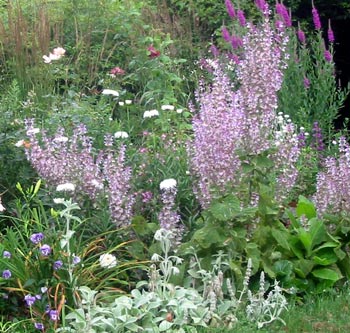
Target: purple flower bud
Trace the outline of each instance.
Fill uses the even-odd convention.
[[[3,271],[2,276],[4,279],[8,279],[11,278],[12,274],[10,270],[7,269]]]
[[[74,266],[75,265],[76,265],[80,263],[81,262],[81,258],[78,256],[74,256],[72,261]]]
[[[3,250],[3,258],[5,258],[10,259],[12,255],[11,254],[10,252],[5,250],[4,252]]]
[[[246,23],[246,19],[243,11],[242,10],[238,10],[237,13],[237,17],[239,22],[242,27],[245,27]]]
[[[231,41],[231,37],[229,32],[226,27],[223,27],[222,30],[222,35],[223,39],[227,42],[230,42]]]
[[[24,300],[29,308],[30,307],[35,303],[36,299],[37,300],[35,296],[33,296],[30,294],[26,295],[24,298]]]
[[[304,77],[303,84],[304,82],[304,86],[307,90],[310,86],[310,80],[306,77]]]
[[[290,17],[289,13],[287,9],[283,4],[279,3],[277,3],[276,6],[276,11],[278,15],[282,18],[284,23],[287,27],[291,27],[292,25],[292,21]]]
[[[243,43],[241,38],[237,36],[232,36],[231,40],[231,44],[233,48],[234,49],[238,49],[236,48],[242,47]]]
[[[231,18],[235,18],[236,14],[235,9],[233,5],[230,0],[225,0],[225,2],[226,8],[228,13]]]
[[[263,14],[267,14],[268,12],[268,5],[265,0],[255,0],[255,3],[257,7]]]
[[[58,270],[63,266],[63,262],[60,260],[58,260],[54,262],[53,267],[54,270]]]
[[[330,43],[334,43],[335,39],[333,30],[332,30],[330,21],[329,19],[328,28],[327,34],[328,36],[328,40]]]
[[[41,242],[44,237],[43,233],[35,233],[31,235],[30,238],[31,242],[35,244],[37,244]]]
[[[304,44],[306,40],[305,35],[305,33],[299,28],[297,32],[297,36],[299,40],[302,44]]]
[[[42,330],[44,330],[44,325],[41,323],[36,323],[38,322],[34,323],[34,327],[37,329]]]
[[[324,57],[327,62],[331,62],[332,60],[332,56],[329,50],[325,50],[324,53]]]
[[[316,8],[313,6],[312,10],[312,14],[314,25],[316,30],[320,30],[321,28],[321,23],[320,19],[319,14]]]
[[[46,256],[50,255],[51,251],[51,247],[49,245],[45,244],[40,247],[40,251],[42,255]]]

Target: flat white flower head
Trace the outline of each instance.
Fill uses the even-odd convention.
[[[124,106],[125,103],[122,101],[121,100],[118,104],[121,106]]]
[[[159,116],[159,114],[158,110],[148,110],[150,111],[145,111],[143,115],[143,118],[149,118]]]
[[[61,57],[65,55],[66,51],[65,49],[61,47],[56,47],[58,48],[54,48],[52,53],[57,56]]]
[[[175,179],[171,178],[170,179],[166,179],[161,182],[160,185],[160,189],[162,190],[166,190],[174,188],[176,188],[177,185],[177,181]]]
[[[125,100],[125,104],[128,105],[132,104],[132,100]]]
[[[56,187],[56,191],[60,192],[65,191],[69,191],[73,192],[75,189],[75,185],[71,183],[63,183],[65,184],[61,184]]]
[[[16,147],[22,147],[24,145],[25,141],[26,140],[20,140],[14,144]]]
[[[106,254],[102,254],[99,259],[100,265],[101,267],[106,268],[112,268],[116,266],[117,264],[117,260],[115,256],[111,254],[105,253]]]
[[[114,137],[117,139],[120,138],[128,138],[129,136],[127,132],[123,131],[118,131],[114,133]]]
[[[40,132],[40,129],[38,128],[33,128],[26,131],[27,135],[36,134]]]
[[[54,198],[53,201],[55,204],[63,204],[65,201],[65,199],[63,198]]]
[[[172,111],[175,109],[173,105],[162,105],[161,108],[163,111],[169,110]]]
[[[119,92],[111,89],[103,89],[102,92],[103,95],[111,95],[119,97],[117,96],[119,96]]]

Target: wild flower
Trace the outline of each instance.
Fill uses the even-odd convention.
[[[237,12],[237,16],[239,23],[242,27],[245,27],[246,25],[246,20],[245,15],[242,9],[241,11],[240,8]]]
[[[305,44],[306,40],[305,34],[303,30],[300,29],[300,25],[297,31],[297,35],[298,39],[300,42],[300,43]]]
[[[9,251],[4,250],[3,253],[3,258],[5,258],[10,259],[12,255],[11,254]]]
[[[132,100],[125,100],[125,104],[127,105],[131,105],[132,104]]]
[[[59,317],[58,311],[53,309],[49,311],[49,314],[50,320],[55,321],[57,321]]]
[[[304,77],[303,82],[305,89],[309,89],[310,87],[310,80],[306,77]]]
[[[58,47],[53,49],[52,54],[50,51],[49,56],[43,55],[44,62],[47,63],[52,63],[50,62],[58,60],[65,55],[66,51],[65,49],[61,47]]]
[[[47,244],[45,244],[41,246],[39,250],[40,250],[41,254],[44,256],[48,256],[50,255],[52,250],[50,246]]]
[[[39,322],[35,322],[34,325],[35,328],[40,330],[44,330],[45,327],[44,327],[43,323]]]
[[[332,60],[332,55],[330,51],[326,49],[324,51],[324,57],[327,62],[331,62]]]
[[[58,260],[54,262],[53,267],[53,268],[55,271],[61,269],[63,265],[63,262],[60,260]]]
[[[36,297],[31,295],[32,294],[29,294],[25,296],[24,299],[25,302],[28,307],[30,307],[35,303],[37,299]]]
[[[11,278],[12,274],[10,270],[8,269],[7,269],[2,272],[2,276],[4,279],[8,279]]]
[[[313,1],[312,4],[312,17],[315,29],[317,30],[321,30],[321,23],[318,11],[317,12],[316,6],[315,8]]]
[[[144,118],[149,118],[159,116],[159,111],[157,110],[149,110],[148,112],[148,110],[144,112],[143,117]]]
[[[328,22],[328,27],[327,34],[329,43],[334,43],[335,39],[333,30],[332,29],[330,19]]]
[[[99,258],[99,262],[101,267],[106,268],[112,268],[116,266],[117,264],[117,260],[115,256],[113,254],[105,253],[106,254],[102,254]]]
[[[114,133],[114,138],[118,139],[121,138],[128,138],[129,136],[127,132],[123,131],[118,131]]]
[[[68,192],[74,192],[75,188],[75,185],[71,183],[63,183],[65,184],[61,184],[57,185],[56,190],[56,191],[61,192],[67,191]]]
[[[119,96],[119,92],[115,90],[109,89],[103,89],[101,93],[104,95],[110,95],[118,97]]]
[[[225,3],[226,9],[228,13],[231,18],[235,18],[236,16],[236,14],[235,9],[231,1],[229,0],[225,0]]]
[[[154,46],[152,45],[150,45],[147,49],[148,53],[150,58],[154,58],[159,57],[161,53],[159,52],[161,51],[156,50]]]
[[[158,215],[158,219],[160,224],[161,229],[167,230],[172,232],[174,239],[175,243],[179,243],[182,237],[184,229],[182,224],[180,224],[180,216],[177,212],[175,206],[175,200],[177,192],[177,184],[176,180],[171,178],[164,180],[160,183],[161,199],[163,206],[161,210]]]
[[[176,108],[172,105],[162,105],[161,108],[161,110],[165,111],[168,110],[172,111]]]
[[[64,198],[54,198],[53,201],[55,204],[63,204],[65,200]]]
[[[225,41],[229,43],[231,40],[231,36],[227,28],[224,26],[221,31],[222,32],[222,36]]]
[[[277,3],[276,6],[276,13],[280,16],[284,23],[287,27],[291,27],[292,25],[292,21],[287,8],[285,7],[283,3]]]
[[[77,265],[81,262],[81,258],[80,257],[73,254],[73,260],[72,261],[73,265]]]
[[[35,233],[30,236],[30,241],[35,244],[39,244],[44,238],[44,234],[42,233]]]
[[[123,75],[125,74],[125,70],[121,69],[123,68],[117,67],[115,67],[111,69],[110,72],[111,76],[115,76],[114,77],[117,75]]]

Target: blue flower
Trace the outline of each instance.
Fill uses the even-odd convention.
[[[35,244],[37,244],[41,242],[44,237],[44,234],[42,233],[35,233],[31,235],[30,238],[31,242]]]
[[[34,327],[37,329],[42,330],[44,329],[44,325],[41,323],[36,323],[38,322],[34,323]]]
[[[46,256],[50,255],[51,251],[51,247],[49,245],[45,244],[40,247],[40,251],[42,254],[42,255]]]
[[[11,278],[12,274],[10,270],[7,269],[3,271],[2,276],[4,279],[8,279]]]
[[[8,259],[12,257],[10,256],[12,256],[10,252],[5,250],[4,252],[3,250],[3,258],[8,258]]]
[[[30,307],[35,303],[36,299],[37,300],[35,296],[33,296],[30,294],[26,295],[24,298],[24,300],[29,308]]]
[[[58,319],[58,311],[56,310],[50,310],[49,313],[50,319],[54,321],[57,321]]]
[[[80,257],[76,256],[74,256],[73,259],[73,261],[72,261],[74,265],[75,265],[79,264],[81,260]]]
[[[58,270],[63,266],[63,262],[60,260],[58,260],[54,262],[53,267],[54,270]]]

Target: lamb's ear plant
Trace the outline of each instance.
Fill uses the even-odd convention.
[[[213,268],[211,272],[201,269],[197,258],[198,271],[192,266],[191,276],[196,278],[198,285],[194,287],[181,287],[170,282],[173,275],[180,273],[177,265],[181,263],[182,259],[171,253],[171,244],[172,232],[160,228],[155,235],[155,239],[159,242],[162,253],[152,255],[153,262],[148,271],[148,281],[140,281],[130,294],[121,296],[109,303],[103,302],[99,293],[85,286],[79,288],[81,303],[77,309],[72,309],[65,317],[65,326],[58,329],[57,332],[104,332],[112,328],[117,332],[165,332],[197,332],[198,327],[234,327],[238,317],[238,312],[242,312],[249,301],[247,308],[248,318],[261,327],[275,320],[281,320],[280,315],[282,311],[286,309],[287,302],[281,291],[281,289],[276,286],[265,299],[265,281],[261,279],[259,295],[255,296],[249,289],[249,281],[252,271],[252,261],[249,262],[241,290],[236,291],[237,286],[229,279],[224,284],[224,277],[221,268],[223,253],[219,254],[215,260]]]

